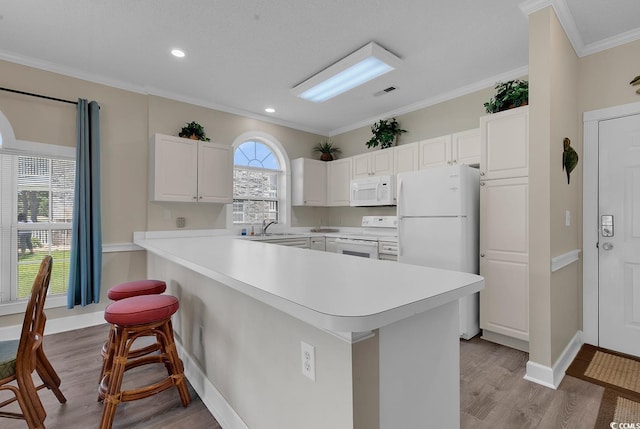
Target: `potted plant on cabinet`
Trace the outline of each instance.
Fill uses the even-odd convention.
[[[487,113],[495,113],[506,110],[523,106],[528,104],[528,81],[520,80],[513,80],[505,82],[498,82],[495,87],[496,91],[495,96],[485,103],[484,104]]]
[[[320,160],[325,161],[330,161],[334,159],[334,154],[336,158],[342,151],[337,147],[329,140],[316,144],[313,149],[313,153],[320,153]]]
[[[392,147],[396,142],[397,137],[401,134],[407,132],[406,130],[400,128],[399,124],[395,118],[392,118],[387,120],[381,120],[371,126],[371,130],[374,136],[365,144],[369,148],[376,147],[379,145],[381,149]]]
[[[206,141],[210,141],[210,138],[206,137],[204,129],[201,125],[194,121],[193,121],[183,126],[179,134],[179,137],[187,138],[197,140]]]

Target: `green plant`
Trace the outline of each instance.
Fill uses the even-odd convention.
[[[183,126],[179,134],[180,137],[189,138],[195,139],[203,141],[210,141],[210,138],[206,137],[206,135],[203,127],[199,124],[194,121]]]
[[[399,124],[395,118],[392,118],[388,120],[381,120],[371,126],[371,130],[374,136],[365,144],[368,148],[380,146],[383,149],[393,146],[398,135],[399,135],[408,131],[400,128]]]
[[[498,82],[495,87],[496,91],[495,95],[489,102],[483,103],[487,113],[495,113],[528,104],[528,81],[520,80],[512,80],[505,82]]]
[[[334,143],[329,140],[322,142],[316,144],[313,149],[313,153],[321,153],[320,160],[325,161],[330,161],[334,159],[334,154],[336,158],[339,153],[342,153],[340,149],[334,145]]]

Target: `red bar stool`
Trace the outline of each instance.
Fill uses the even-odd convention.
[[[100,429],[111,429],[117,406],[121,402],[126,402],[145,398],[161,392],[173,386],[177,388],[183,406],[187,407],[191,400],[183,370],[183,364],[177,353],[173,335],[171,317],[179,308],[178,298],[170,295],[144,295],[119,300],[106,307],[104,316],[106,321],[112,324],[114,329],[114,348],[108,350],[107,361],[107,370],[102,380],[100,389],[105,391],[104,398],[104,405]],[[154,363],[164,364],[168,372],[168,377],[149,386],[128,390],[121,390],[124,373],[131,368]],[[154,334],[160,345],[159,353],[147,355],[131,359],[129,355],[132,345],[137,338]]]
[[[166,282],[159,280],[137,280],[119,284],[110,288],[107,295],[109,299],[115,301],[136,296],[151,295],[158,295],[164,293],[166,289]],[[114,348],[114,329],[112,325],[107,340],[104,344],[101,351],[103,362],[99,380],[100,384],[107,370],[107,357],[110,348]],[[159,344],[156,340],[156,343],[134,350],[129,353],[130,358],[136,358],[159,350]],[[104,397],[104,391],[99,388],[98,397],[98,401],[102,401]]]

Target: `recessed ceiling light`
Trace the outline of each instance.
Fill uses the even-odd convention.
[[[275,109],[273,108],[268,107],[270,108],[265,108],[265,112],[270,113],[274,113],[275,111]]]
[[[185,57],[185,55],[184,51],[177,49],[173,49],[170,53],[176,57],[181,58]]]

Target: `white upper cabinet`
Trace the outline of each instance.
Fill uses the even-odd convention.
[[[291,161],[292,193],[292,206],[326,206],[327,202],[327,162],[303,158],[299,158]]]
[[[210,142],[199,142],[198,147],[198,202],[225,203],[231,203],[233,199],[233,155],[231,146],[223,145]]]
[[[418,142],[419,148],[419,169],[423,169],[433,167],[447,165],[452,158],[452,154],[451,135],[429,139]]]
[[[452,162],[457,164],[476,165],[480,163],[481,144],[480,129],[478,128],[473,129],[453,134],[452,137]]]
[[[529,110],[527,106],[480,117],[481,139],[481,152],[480,173],[483,180],[528,176],[529,116]]]
[[[353,178],[372,176],[390,175],[394,174],[394,148],[387,148],[351,157],[352,161],[352,168]]]
[[[349,206],[350,200],[350,186],[352,162],[351,158],[344,158],[327,162],[327,206]]]
[[[233,194],[233,169],[232,146],[200,141],[159,134],[155,134],[151,139],[150,156],[150,198],[154,201],[196,202],[228,203],[232,202]]]
[[[480,163],[480,151],[481,145],[479,128],[469,130],[435,138],[425,140],[418,142],[419,150],[419,169],[431,168],[432,167],[456,164],[476,165]]]
[[[399,173],[419,170],[418,169],[419,151],[419,147],[417,143],[412,143],[410,144],[406,144],[394,147],[394,173]]]

